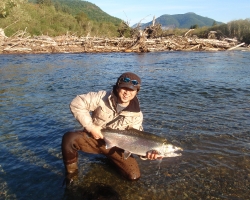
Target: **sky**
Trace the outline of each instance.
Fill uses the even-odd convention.
[[[110,15],[121,19],[129,23],[130,27],[131,26],[139,22],[144,23],[151,22],[154,16],[157,18],[165,14],[184,14],[188,12],[193,12],[204,17],[208,17],[220,22],[226,23],[235,20],[250,18],[250,0],[121,0],[86,0],[92,3],[99,7],[103,11]]]

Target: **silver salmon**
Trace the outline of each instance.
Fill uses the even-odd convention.
[[[172,157],[181,156],[181,153],[178,152],[183,150],[183,149],[172,144],[164,138],[151,133],[146,132],[137,130],[137,129],[118,130],[112,129],[102,129],[101,132],[103,134],[105,142],[106,142],[106,149],[108,149],[116,146],[122,149],[124,149],[124,155],[125,159],[129,157],[132,154],[136,154],[140,156],[145,156],[148,151],[156,150],[158,153],[159,157]]]

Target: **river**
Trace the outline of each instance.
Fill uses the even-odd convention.
[[[0,152],[0,199],[96,199],[97,195],[108,196],[108,199],[147,199],[153,200],[184,199],[221,199],[244,200],[250,198],[250,63],[250,52],[236,51],[228,52],[161,52],[136,54],[131,53],[65,54],[11,55],[0,55]],[[103,156],[88,154],[81,152],[79,156],[79,175],[73,188],[67,189],[62,185],[65,173],[61,153],[61,139],[63,134],[70,130],[78,130],[82,128],[70,112],[69,104],[76,95],[91,91],[110,90],[120,74],[127,71],[131,71],[139,75],[142,79],[142,87],[138,95],[144,116],[143,126],[145,131],[154,133],[163,136],[177,144],[184,149],[182,156],[173,158],[164,158],[158,172],[158,163],[154,161],[144,161],[137,158],[141,171],[141,179],[135,182],[131,182],[123,179]]]

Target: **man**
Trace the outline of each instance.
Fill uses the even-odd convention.
[[[141,85],[141,80],[135,73],[127,72],[121,75],[117,80],[116,85],[113,86],[113,90],[109,92],[103,91],[95,92],[79,95],[70,103],[70,108],[74,116],[81,124],[84,128],[84,131],[72,132],[68,132],[63,136],[62,143],[62,151],[63,159],[67,175],[68,174],[73,174],[77,172],[78,168],[77,163],[79,150],[89,153],[103,154],[115,164],[123,176],[130,180],[137,180],[140,176],[140,171],[137,163],[135,159],[132,155],[125,160],[123,156],[124,150],[117,147],[114,147],[106,150],[101,129],[106,127],[123,130],[129,128],[134,128],[140,130],[142,130],[143,115],[140,109],[139,102],[136,96],[140,89]],[[157,152],[153,151],[154,152],[148,152],[146,157],[149,159],[157,159]],[[91,111],[93,115],[89,115]]]

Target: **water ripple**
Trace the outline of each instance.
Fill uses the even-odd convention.
[[[89,189],[96,190],[103,188],[111,189],[124,199],[248,199],[250,195],[250,134],[249,130],[250,124],[250,70],[249,66],[250,58],[249,52],[161,52],[144,54],[57,54],[35,55],[0,55],[0,114],[0,144],[1,154],[0,175],[1,189],[0,198],[19,199],[29,199],[32,195],[34,199],[46,198],[51,199],[80,199],[87,195]],[[60,145],[62,135],[67,131],[82,128],[69,111],[69,103],[78,94],[94,91],[111,89],[120,73],[126,71],[133,71],[142,77],[142,88],[138,95],[144,116],[143,126],[145,130],[163,136],[184,149],[182,157],[163,159],[160,170],[157,176],[157,163],[153,161],[142,161],[138,159],[142,176],[139,181],[134,183],[123,181],[104,157],[79,153],[79,174],[80,178],[73,192],[67,191],[60,187],[63,180],[64,167],[62,161]]]

